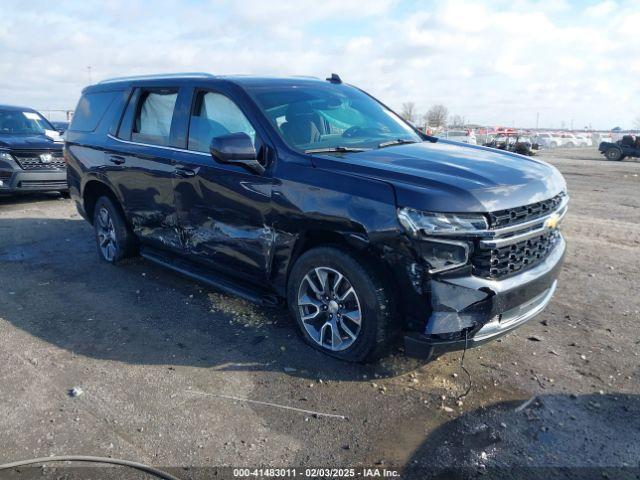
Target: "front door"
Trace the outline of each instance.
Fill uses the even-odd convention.
[[[212,137],[229,133],[245,132],[252,138],[258,152],[264,153],[266,149],[249,120],[231,98],[221,93],[203,90],[195,92],[192,100],[186,149],[175,153],[175,201],[185,253],[193,260],[233,275],[253,281],[263,281],[266,277],[275,233],[267,221],[271,203],[272,178],[267,174],[259,175],[251,172],[240,166],[223,164],[214,161],[208,150]]]

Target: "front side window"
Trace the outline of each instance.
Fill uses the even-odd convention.
[[[198,92],[190,121],[188,149],[208,153],[212,138],[232,133],[246,133],[255,145],[255,130],[246,117],[235,103],[225,95],[213,92]]]
[[[249,91],[258,105],[290,147],[300,151],[340,147],[365,148],[375,148],[384,143],[397,140],[418,142],[422,140],[417,133],[396,115],[371,97],[357,89],[346,85],[326,84],[317,83],[308,85],[290,85],[279,87],[254,87]]]
[[[0,110],[0,134],[23,134],[27,135],[32,134],[44,134],[48,131],[55,131],[55,129],[49,122],[36,112],[31,111],[9,110]]]
[[[132,140],[140,142],[161,145],[169,145],[171,126],[175,105],[177,98],[177,91],[171,90],[165,91],[144,91],[141,93],[140,100],[132,131]]]

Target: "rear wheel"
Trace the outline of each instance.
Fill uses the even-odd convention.
[[[290,312],[295,318],[306,341],[316,349],[343,360],[358,362],[374,361],[390,351],[396,338],[397,330],[394,320],[395,305],[389,288],[380,273],[365,259],[334,247],[317,247],[303,254],[296,262],[291,271],[288,287],[288,300]]]
[[[126,223],[121,210],[109,197],[103,196],[97,200],[94,209],[94,220],[93,222],[99,257],[110,263],[116,264],[137,254],[137,240],[134,234]]]
[[[622,152],[617,148],[608,148],[610,149],[606,150],[605,155],[608,160],[615,161],[621,160],[622,156]]]

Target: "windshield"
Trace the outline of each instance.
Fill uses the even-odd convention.
[[[44,134],[46,130],[55,130],[53,126],[36,112],[15,110],[0,110],[0,134]]]
[[[253,87],[250,92],[262,110],[290,147],[302,151],[324,149],[377,148],[386,142],[395,141],[418,142],[422,139],[399,117],[366,94],[355,88],[343,85],[317,83],[312,85],[290,85],[279,87]]]

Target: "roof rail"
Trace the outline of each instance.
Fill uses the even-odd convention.
[[[100,81],[98,84],[105,84],[125,81],[166,79],[175,78],[181,78],[185,77],[192,78],[215,78],[215,76],[209,73],[203,72],[190,72],[186,73],[178,73],[156,74],[129,76],[111,78]]]

